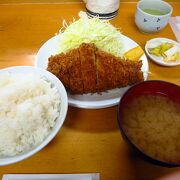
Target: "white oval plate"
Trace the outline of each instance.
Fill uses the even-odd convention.
[[[175,66],[180,65],[180,60],[175,62],[165,62],[163,59],[163,57],[159,57],[151,54],[148,52],[148,47],[150,43],[154,42],[158,43],[157,42],[163,43],[167,42],[172,43],[180,47],[180,44],[177,42],[173,40],[166,38],[155,38],[153,39],[152,39],[148,41],[147,42],[145,46],[145,49],[146,53],[151,60],[160,65],[167,66]]]
[[[100,94],[96,93],[93,94],[75,95],[68,93],[68,102],[70,106],[79,107],[79,108],[96,109],[110,107],[118,104],[120,100],[120,99],[124,93],[129,87],[130,86],[122,88],[118,88],[104,92]],[[50,56],[58,53],[58,48],[59,36],[54,36],[42,45],[42,46],[39,50],[36,56],[35,66],[39,67],[40,68],[46,69],[48,64],[48,59]],[[139,45],[134,41],[126,36],[123,35],[123,39],[125,46],[125,51],[127,51],[132,48],[133,48]],[[143,65],[142,64],[142,69],[144,77],[144,80],[147,80],[148,74],[148,68],[149,70],[147,58],[145,54],[143,54],[141,58]]]

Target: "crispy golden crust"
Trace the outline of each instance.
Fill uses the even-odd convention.
[[[48,65],[47,70],[51,72],[55,75],[57,76],[61,70],[59,62],[60,58],[58,56],[60,55],[57,55],[49,57],[48,61]]]
[[[96,53],[96,64],[98,77],[97,84],[98,90],[99,92],[119,87],[125,87],[125,86],[133,84],[137,82],[143,81],[143,74],[141,70],[142,62],[140,61],[135,61],[121,60],[120,58],[116,58],[116,57],[110,54],[108,54],[100,50],[97,50]]]
[[[114,87],[114,77],[115,73],[113,65],[113,60],[112,56],[107,55],[105,52],[98,50],[96,52],[96,60],[97,76],[97,88],[98,92],[101,92],[106,90],[111,89]]]
[[[124,87],[128,85],[129,81],[128,77],[128,73],[125,69],[125,67],[124,69],[125,65],[124,60],[122,60],[115,58],[114,61],[114,72],[115,70],[114,85],[116,87]]]
[[[51,72],[59,78],[62,82],[66,88],[69,88],[69,70],[68,72],[69,61],[67,61],[67,57],[66,54],[62,53],[61,54],[53,56],[52,55],[49,59],[48,66],[47,70]]]
[[[97,79],[96,75],[95,58],[95,52],[96,48],[95,48],[94,44],[87,44],[83,43],[80,47],[79,49],[81,65],[82,78],[83,80],[84,93],[89,93],[89,92],[93,93],[97,91],[96,88],[96,79]]]
[[[95,47],[94,44],[86,44],[84,43],[77,49],[70,50],[67,54],[62,53],[58,55],[52,56],[49,58],[48,67],[47,69],[58,77],[69,91],[74,94],[94,93],[97,92],[99,93],[104,91],[116,88],[124,87],[144,80],[142,70],[141,72],[142,62],[140,61],[135,61],[123,60],[100,50]]]
[[[79,56],[79,51],[78,49],[74,49],[70,51],[67,54],[67,61],[69,61],[69,65],[68,69],[69,73],[69,88],[70,92],[74,94],[78,93],[79,94],[83,94],[84,92],[83,82],[81,70],[81,64]]]

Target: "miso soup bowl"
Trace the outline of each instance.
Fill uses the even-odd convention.
[[[180,162],[176,162],[172,163],[161,161],[157,159],[151,157],[144,152],[142,152],[138,146],[138,144],[134,144],[130,138],[128,136],[126,132],[123,128],[122,123],[123,125],[123,118],[122,114],[124,109],[127,105],[129,103],[134,99],[142,95],[146,96],[147,95],[162,95],[167,96],[171,100],[175,102],[180,104],[180,87],[174,84],[167,82],[163,81],[159,81],[153,80],[155,81],[145,81],[135,85],[128,89],[125,93],[121,99],[119,103],[118,110],[118,122],[119,126],[122,136],[126,142],[130,145],[131,149],[137,153],[141,158],[153,164],[162,166],[167,167],[176,167],[180,166]]]
[[[164,28],[168,23],[170,17],[173,11],[173,9],[171,5],[161,0],[142,0],[138,2],[135,15],[135,23],[141,32],[148,33],[153,33],[158,32]],[[165,13],[164,15],[154,15],[144,12],[145,9],[149,9],[158,10]]]

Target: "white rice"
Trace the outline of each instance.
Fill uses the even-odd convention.
[[[60,96],[57,89],[44,79],[37,75],[33,74],[24,75],[22,74],[6,74],[0,74],[0,157],[9,156],[13,156],[31,149],[42,142],[48,135],[52,129],[56,122],[57,117],[59,116],[60,106]]]

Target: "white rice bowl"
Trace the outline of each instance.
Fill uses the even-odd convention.
[[[65,119],[68,107],[67,93],[62,83],[51,73],[45,70],[38,68],[27,66],[16,66],[0,70],[1,83],[0,86],[3,86],[3,83],[9,83],[6,79],[13,79],[12,82],[16,77],[24,75],[21,79],[22,83],[18,82],[21,86],[25,77],[29,78],[29,86],[26,86],[32,88],[31,93],[27,92],[28,96],[30,94],[33,98],[33,93],[39,93],[39,91],[46,91],[45,94],[48,94],[47,96],[42,96],[41,99],[38,97],[34,98],[36,99],[30,98],[30,100],[23,101],[22,105],[16,106],[16,103],[9,104],[11,108],[15,104],[16,111],[10,111],[10,116],[9,114],[10,119],[6,121],[12,132],[6,132],[7,130],[6,123],[5,125],[1,124],[0,134],[2,135],[4,127],[5,133],[6,138],[9,137],[7,141],[0,139],[0,142],[4,144],[8,150],[1,148],[0,157],[0,166],[14,163],[22,160],[27,158],[31,156],[40,150],[44,147],[53,139],[60,129]],[[0,93],[0,98],[7,97],[14,91],[20,93],[19,88],[17,91],[17,87],[13,88],[11,87],[12,90],[3,92],[2,90]],[[42,79],[42,85],[40,81],[40,84],[37,90],[32,86],[38,86],[38,78],[37,78],[37,82],[30,82],[35,76]],[[7,117],[2,114],[3,107],[3,103],[8,106],[8,99],[3,99],[5,100],[0,102],[1,113],[1,117]],[[14,137],[16,136],[16,132],[20,132],[21,141],[14,142]],[[50,101],[48,95],[52,94],[49,105],[49,109],[47,110],[45,104]],[[28,127],[23,121],[23,118],[28,116],[28,112],[30,117],[26,118],[26,123],[28,123]],[[15,114],[14,123],[10,123],[11,117],[13,117],[13,114]],[[33,126],[37,126],[36,131],[32,132]],[[46,114],[41,113],[44,107]],[[39,117],[37,115],[43,114],[43,117]],[[15,78],[11,76],[15,73]],[[30,107],[32,111],[27,111]],[[3,81],[3,75],[6,78]],[[30,131],[26,132],[29,128],[30,126]],[[17,100],[21,101],[22,97]],[[22,130],[16,131],[17,128]],[[25,92],[27,90],[24,85]],[[17,97],[13,97],[16,101]],[[36,122],[36,115],[37,117],[38,121]],[[42,108],[38,109],[38,106]],[[24,131],[26,135],[24,137]],[[18,124],[20,121],[21,125]],[[33,120],[33,123],[30,121]],[[15,131],[12,129],[15,128]],[[10,83],[11,85],[14,83]],[[44,116],[48,117],[46,118]]]

